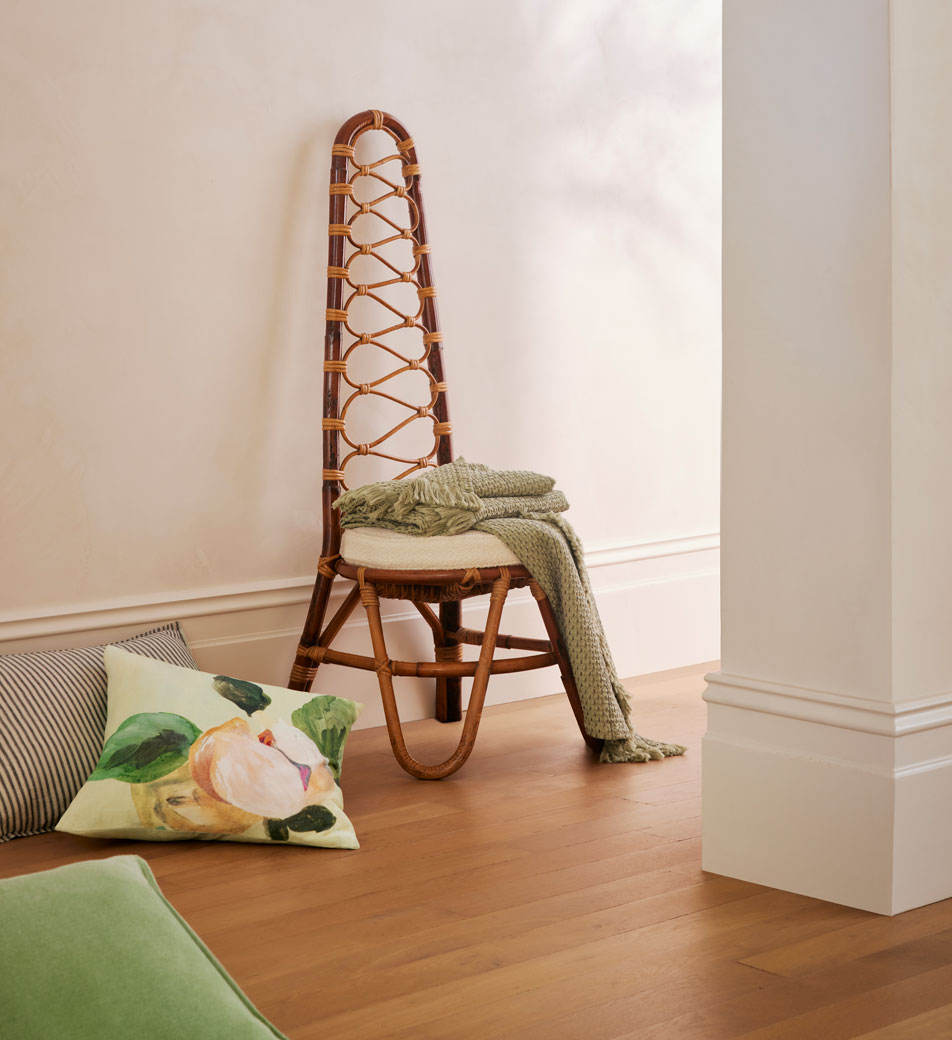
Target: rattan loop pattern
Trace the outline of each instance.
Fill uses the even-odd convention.
[[[330,190],[331,257],[328,268],[329,286],[340,285],[329,295],[328,336],[339,344],[330,351],[335,357],[325,363],[325,371],[342,377],[351,394],[338,400],[337,382],[331,384],[337,416],[322,426],[334,439],[325,442],[325,466],[331,482],[347,487],[343,474],[352,458],[369,455],[404,464],[400,477],[453,457],[448,447],[439,447],[452,431],[446,417],[441,359],[430,365],[434,357],[438,358],[442,336],[438,329],[435,298],[429,267],[431,250],[425,236],[416,180],[421,171],[412,138],[395,132],[389,116],[379,110],[368,111],[346,145],[335,146]],[[377,438],[349,438],[347,412],[355,398],[377,396],[407,408],[407,416]],[[393,370],[371,381],[361,382],[349,375],[348,362],[355,346],[373,344],[396,360]],[[384,443],[412,422],[430,418],[433,448],[415,458],[385,450]],[[358,298],[374,301],[392,315],[390,325],[370,331],[359,331],[351,325],[350,304]],[[407,371],[423,371],[429,382],[428,400],[409,402],[394,394],[383,384]],[[370,152],[356,160],[358,139],[369,130],[384,131],[393,141],[396,153],[370,158]],[[418,306],[414,313],[407,313],[388,299],[387,287],[400,283],[414,285]],[[354,242],[354,220],[372,217],[384,226],[384,235],[372,241]],[[423,351],[407,353],[405,341],[387,341],[396,330],[420,330]],[[381,265],[382,273],[375,281],[361,268],[359,282],[352,273],[353,259],[359,255]],[[409,271],[394,260],[397,254],[384,248],[403,239],[409,242],[412,261]],[[406,208],[406,217],[398,222],[382,203],[398,197]],[[398,161],[400,180],[388,180],[387,168]],[[361,177],[361,202],[354,199],[355,181]],[[339,455],[338,437],[348,447]],[[375,198],[367,197],[374,186],[378,190]],[[351,287],[348,298],[342,284]],[[366,237],[362,223],[360,238]]]

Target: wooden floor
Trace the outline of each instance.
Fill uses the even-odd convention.
[[[52,833],[0,847],[0,875],[7,876],[89,857],[135,852],[147,857],[164,891],[265,1014],[294,1040],[454,1040],[511,1037],[545,1040],[717,1040],[721,1038],[823,1040],[908,1040],[952,1037],[952,899],[890,919],[701,872],[700,868],[700,741],[704,727],[702,667],[631,681],[639,727],[645,734],[692,745],[686,757],[642,765],[599,766],[587,755],[563,696],[488,708],[472,760],[453,778],[433,784],[412,780],[397,769],[382,729],[352,735],[344,767],[345,800],[363,845],[357,853],[191,841],[173,846],[96,841]],[[427,721],[407,726],[411,747],[434,759],[454,742],[457,728]]]

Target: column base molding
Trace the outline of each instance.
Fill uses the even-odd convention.
[[[892,914],[952,896],[952,693],[898,705],[714,672],[708,678],[709,727],[703,743],[704,870],[884,914]]]

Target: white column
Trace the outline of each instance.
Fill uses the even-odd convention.
[[[704,867],[708,870],[888,914],[952,895],[952,200],[952,150],[947,131],[952,122],[952,6],[943,0],[726,0],[724,12],[724,413],[722,507],[722,671],[708,678],[709,728],[704,743]]]

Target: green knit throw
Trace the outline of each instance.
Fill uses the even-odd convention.
[[[374,483],[347,491],[337,501],[343,527],[374,526],[419,536],[452,535],[473,529],[489,532],[504,542],[536,579],[550,601],[571,662],[588,734],[604,741],[601,762],[642,762],[683,754],[685,747],[641,737],[630,727],[630,701],[615,669],[584,564],[582,547],[573,528],[561,514],[569,507],[563,494],[555,490],[552,478],[526,471],[497,471],[459,459],[409,479]]]

